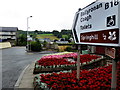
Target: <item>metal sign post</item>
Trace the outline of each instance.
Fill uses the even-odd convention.
[[[81,49],[81,45],[78,45],[78,49],[77,62],[77,76],[78,82],[80,78],[79,79],[80,75],[80,59]]]
[[[115,52],[116,50],[115,55],[115,59],[112,60],[112,76],[111,85],[111,89],[116,89],[117,85],[117,67],[118,55],[119,51],[118,53],[119,48],[114,48],[116,49]]]
[[[117,61],[116,60],[112,60],[112,76],[111,85],[111,89],[116,89],[117,83]]]

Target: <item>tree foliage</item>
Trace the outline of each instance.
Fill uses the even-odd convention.
[[[27,43],[27,35],[26,31],[18,30],[17,35],[17,40],[16,45],[19,46],[25,46]]]
[[[35,42],[31,42],[31,46],[29,46],[31,49],[31,51],[41,51],[42,49],[41,43],[38,41],[33,41]]]
[[[74,36],[72,36],[72,30],[62,29],[61,31],[55,30],[51,31],[53,32],[47,31],[36,30],[34,31],[28,31],[29,35],[33,38],[34,41],[36,38],[37,34],[52,34],[58,38],[63,38],[67,41]],[[25,46],[27,43],[27,31],[19,30],[18,29],[17,41],[16,45],[23,46]]]

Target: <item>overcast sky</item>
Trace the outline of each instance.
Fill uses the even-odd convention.
[[[71,29],[75,13],[79,8],[82,8],[95,1],[97,0],[3,0],[1,1],[0,10],[0,26],[9,27],[18,27],[19,30],[24,30],[24,32],[27,28],[27,17],[32,16],[34,17],[30,18],[29,19],[29,30],[38,30],[47,31],[58,30],[60,31],[62,29]]]

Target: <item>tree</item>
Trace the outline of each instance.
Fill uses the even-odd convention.
[[[68,30],[63,29],[62,31],[61,29],[61,34],[64,35],[70,34],[68,32]]]
[[[17,45],[20,46],[25,46],[27,43],[27,36],[24,34],[20,34],[17,39]]]
[[[57,36],[57,38],[62,38],[62,34],[60,32]]]
[[[62,38],[62,34],[58,31],[57,30],[53,30],[53,32],[52,32],[54,36],[56,36],[58,38]]]
[[[55,30],[53,30],[53,34],[54,36],[58,36],[59,35],[59,31]]]
[[[35,34],[39,34],[37,33],[40,31],[36,30],[34,32]]]

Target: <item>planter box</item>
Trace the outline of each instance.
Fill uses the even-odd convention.
[[[76,64],[70,65],[64,65],[50,66],[46,66],[46,67],[39,65],[36,61],[35,66],[33,72],[33,74],[45,73],[50,72],[57,72],[67,70],[76,70],[77,69],[77,65]],[[82,63],[80,67],[82,68],[80,69],[92,69],[100,66],[104,66],[106,63],[105,57],[101,57],[103,58],[100,58],[93,60],[89,62]]]

